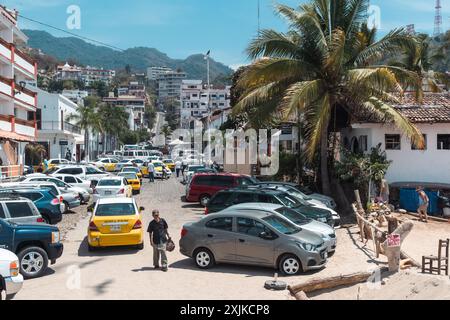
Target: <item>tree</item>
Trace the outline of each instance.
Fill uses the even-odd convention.
[[[259,34],[249,45],[247,51],[251,59],[255,59],[239,79],[239,86],[245,90],[242,97],[234,109],[235,114],[255,107],[265,111],[258,114],[270,120],[275,114],[287,118],[300,111],[305,132],[308,160],[312,161],[318,151],[320,158],[320,174],[322,185],[322,191],[326,194],[331,194],[329,170],[329,132],[334,128],[330,125],[337,116],[344,116],[351,122],[353,115],[370,115],[396,125],[418,146],[423,146],[423,138],[419,130],[388,102],[397,100],[395,95],[403,93],[402,84],[415,84],[418,78],[414,73],[402,68],[382,64],[383,59],[401,49],[412,45],[415,40],[401,29],[391,31],[378,41],[369,42],[364,25],[370,0],[311,0],[310,3],[300,5],[297,10],[284,5],[276,5],[277,13],[287,19],[289,30],[286,34],[272,30],[262,30]]]
[[[115,142],[113,148],[117,148],[116,143],[122,133],[128,130],[128,114],[123,107],[105,104],[106,103],[102,103],[99,107],[98,113],[99,113],[101,123],[101,127],[103,131],[103,147],[105,152],[106,142],[106,134],[113,136]]]
[[[32,143],[27,145],[26,145],[25,149],[31,157],[31,165],[34,165],[42,163],[44,157],[47,157],[47,152],[46,148],[42,145],[37,143]],[[35,161],[38,160],[37,162]]]

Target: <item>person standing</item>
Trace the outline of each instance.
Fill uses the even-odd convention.
[[[429,198],[422,187],[417,187],[416,190],[419,196],[419,205],[418,212],[420,221],[424,221],[423,220],[424,217],[426,224],[428,221],[428,213],[427,215],[429,204]]]
[[[155,269],[160,269],[160,259],[161,261],[162,271],[166,272],[168,269],[168,261],[166,253],[166,247],[168,240],[170,237],[168,231],[168,225],[166,221],[160,217],[159,210],[153,210],[152,214],[153,218],[148,227],[147,231],[150,237],[150,241],[153,248],[153,264]]]
[[[179,177],[182,165],[182,162],[179,160],[178,159],[175,163],[176,175],[178,179]]]
[[[149,182],[154,182],[154,175],[155,169],[153,163],[150,161],[148,164]]]

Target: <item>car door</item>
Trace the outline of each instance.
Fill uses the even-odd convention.
[[[225,216],[219,218],[215,218],[206,222],[205,227],[204,236],[205,246],[211,250],[217,262],[236,262],[236,236],[233,230],[233,217]]]
[[[237,260],[241,263],[246,264],[259,265],[272,266],[273,264],[275,254],[274,242],[275,241],[261,238],[260,235],[263,231],[270,235],[274,233],[262,223],[254,219],[241,217],[237,217],[236,224],[237,230],[236,254]]]
[[[2,204],[0,204],[0,248],[5,249],[12,251],[14,251],[13,243],[14,239],[14,229],[4,220],[6,216],[5,215]]]

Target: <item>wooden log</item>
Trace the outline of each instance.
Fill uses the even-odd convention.
[[[403,251],[401,251],[401,259],[406,259],[410,260],[413,265],[414,266],[418,268],[421,268],[422,267],[421,263],[418,262],[406,253]]]
[[[360,195],[359,190],[355,190],[354,193],[355,193],[355,197],[357,202],[357,209],[360,210],[364,210],[361,199]]]
[[[392,216],[391,216],[386,217],[386,218],[388,222],[388,233],[390,234],[392,233],[398,228],[399,222],[397,218]]]
[[[401,246],[403,242],[407,236],[411,231],[413,227],[413,222],[405,222],[392,232],[396,234],[400,235],[400,246],[396,247],[388,247],[388,240],[385,241],[382,246],[386,255],[388,259],[389,269],[392,272],[396,272],[400,269],[401,250]]]
[[[298,300],[303,300],[303,301],[307,300],[311,300],[311,299],[307,297],[306,293],[304,291],[300,291],[298,292],[294,295],[297,301]]]
[[[291,286],[288,286],[289,291],[294,295],[299,292],[302,291],[306,293],[313,292],[318,290],[329,289],[341,286],[347,285],[351,285],[367,281],[371,277],[373,273],[369,272],[360,272],[347,275],[342,275],[333,277],[325,278],[320,279],[320,278],[313,279],[304,283]]]
[[[432,216],[428,215],[428,219],[433,221],[450,223],[450,219],[443,218],[437,217]],[[417,213],[407,212],[405,214],[418,218],[420,218],[418,214]]]

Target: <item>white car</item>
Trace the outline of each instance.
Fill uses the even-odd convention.
[[[49,169],[46,173],[53,176],[62,174],[66,174],[73,175],[82,179],[85,180],[96,182],[105,177],[111,176],[111,173],[104,172],[97,168],[91,165],[70,165],[68,166],[59,166]]]
[[[93,193],[93,199],[96,203],[99,199],[108,198],[126,197],[131,198],[132,196],[132,186],[128,184],[127,180],[123,177],[114,177],[109,177],[101,179],[96,186]]]
[[[277,204],[261,203],[243,203],[227,208],[221,212],[224,213],[231,211],[243,210],[247,212],[255,211],[259,212],[263,211],[281,216],[286,219],[295,224],[302,229],[310,231],[319,235],[324,241],[327,246],[328,253],[333,253],[336,249],[337,241],[335,229],[327,224],[309,218],[298,212],[287,207],[284,207]]]
[[[0,300],[2,300],[5,295],[7,300],[13,299],[16,294],[21,290],[24,281],[23,277],[19,272],[20,268],[19,261],[18,257],[13,253],[5,249],[0,249]]]
[[[68,184],[74,187],[78,187],[83,189],[89,193],[90,194],[92,194],[93,190],[92,189],[92,185],[91,181],[84,180],[78,177],[71,175],[59,174],[57,174],[52,176],[56,178],[63,181]]]

